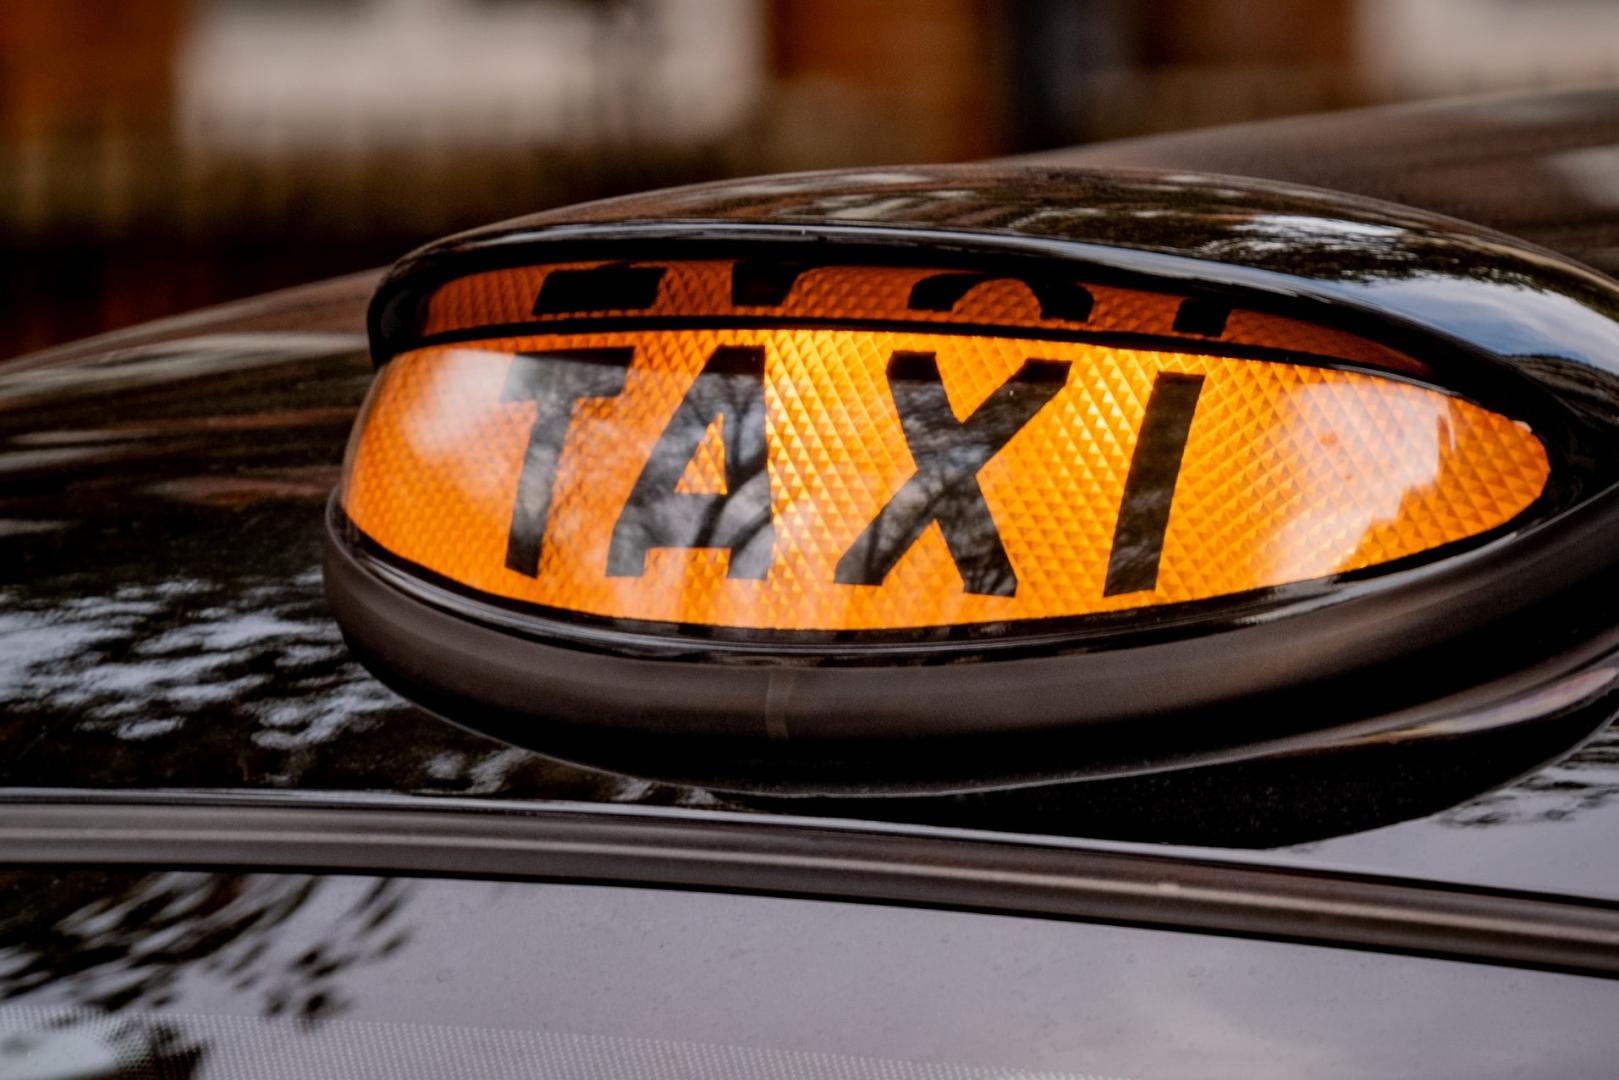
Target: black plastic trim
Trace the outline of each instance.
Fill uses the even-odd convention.
[[[478,808],[409,798],[272,800],[224,795],[67,794],[0,792],[0,865],[391,874],[602,884],[873,903],[1112,924],[1347,948],[1619,978],[1619,904],[1376,876],[1292,869],[1255,861],[1156,853],[1144,846],[1012,841],[983,834],[750,819],[737,815],[604,811],[572,806]]]
[[[1084,330],[1055,327],[1007,326],[997,324],[896,319],[734,316],[647,316],[630,314],[599,317],[552,319],[481,325],[413,337],[402,351],[492,340],[614,332],[732,329],[814,329],[880,333],[891,332],[936,336],[985,336],[1034,342],[1074,343],[1166,353],[1235,358],[1366,373],[1421,386],[1451,396],[1463,396],[1456,389],[1425,380],[1406,370],[1348,361],[1332,356],[1207,338],[1203,339],[1140,332]]]
[[[970,623],[882,630],[778,630],[642,620],[596,615],[494,595],[468,586],[388,550],[351,522],[334,495],[327,507],[328,535],[348,545],[357,560],[392,586],[427,604],[519,637],[619,656],[704,663],[810,666],[937,665],[977,660],[1065,655],[1114,650],[1181,637],[1196,636],[1304,610],[1332,601],[1345,587],[1436,563],[1509,537],[1541,515],[1543,499],[1494,529],[1398,559],[1345,573],[1186,602],[1153,605],[1085,615],[1036,618],[1000,623]]]

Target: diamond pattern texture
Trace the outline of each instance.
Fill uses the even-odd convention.
[[[723,435],[723,414],[711,421],[685,469],[673,489],[680,494],[726,494],[728,490],[726,480]]]
[[[1521,513],[1544,488],[1550,467],[1541,443],[1524,425],[1442,392],[1361,372],[1247,359],[919,331],[912,333],[809,329],[634,331],[579,335],[544,334],[422,349],[395,357],[378,376],[351,447],[341,502],[357,526],[386,549],[482,593],[595,615],[743,628],[870,630],[1071,616],[1195,600],[1369,567],[1487,531]],[[613,530],[646,457],[711,353],[719,346],[764,347],[763,400],[775,549],[763,580],[728,579],[725,549],[653,549],[641,577],[607,577],[607,551]],[[967,594],[938,524],[931,524],[878,585],[836,584],[836,562],[916,469],[885,375],[895,350],[933,352],[956,418],[966,418],[1031,356],[1070,363],[1065,387],[980,469],[978,480],[1018,579],[1015,596]],[[530,578],[503,565],[518,478],[537,407],[499,399],[514,352],[626,346],[635,350],[621,394],[576,403],[556,472],[538,575]],[[1205,376],[1174,493],[1155,589],[1104,597],[1103,586],[1125,481],[1153,381],[1161,371]],[[722,443],[705,439],[682,481],[691,490],[723,491]],[[1158,318],[1144,300],[1137,318]],[[1015,284],[1003,301],[1024,302]]]

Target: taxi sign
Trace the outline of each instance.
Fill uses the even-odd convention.
[[[1548,482],[1548,455],[1530,425],[1424,382],[1422,362],[1349,333],[1190,296],[1106,286],[1065,275],[1013,278],[921,267],[804,266],[717,260],[542,265],[472,274],[441,287],[426,304],[425,343],[385,364],[358,429],[339,503],[354,527],[379,549],[471,593],[553,612],[649,623],[764,631],[887,631],[1070,618],[1214,599],[1400,563],[1497,530],[1532,506]]]
[[[696,187],[551,212],[445,239],[395,264],[369,308],[373,379],[329,511],[324,575],[332,612],[357,658],[410,701],[464,725],[564,760],[708,788],[816,795],[961,790],[1121,775],[1530,722],[1573,706],[1582,654],[1566,650],[1619,573],[1619,288],[1579,267],[1421,212],[1228,178],[981,166],[793,176]]]

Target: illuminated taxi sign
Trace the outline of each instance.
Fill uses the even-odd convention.
[[[355,530],[385,557],[457,590],[546,614],[743,631],[894,631],[1060,619],[1211,599],[1365,570],[1487,533],[1520,516],[1548,485],[1547,451],[1526,424],[1425,384],[1422,362],[1343,331],[1189,296],[1093,284],[1065,276],[1009,277],[955,270],[737,260],[565,264],[485,271],[447,281],[425,300],[419,344],[384,364],[352,446],[339,504]]]

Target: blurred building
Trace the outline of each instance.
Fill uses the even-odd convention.
[[[389,261],[418,243],[461,228],[564,202],[655,186],[753,172],[909,161],[960,160],[1098,139],[1413,97],[1609,80],[1619,74],[1619,6],[1581,0],[936,0],[144,0],[0,0],[0,356],[223,299]]]

